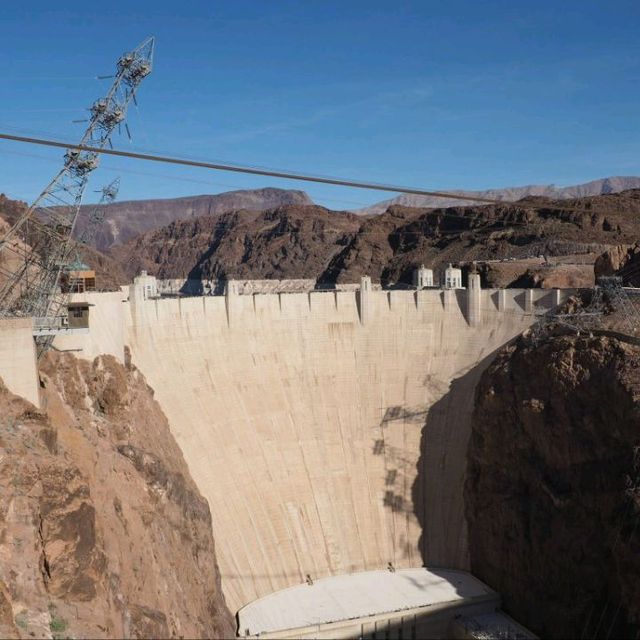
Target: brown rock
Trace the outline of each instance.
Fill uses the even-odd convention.
[[[0,385],[3,457],[0,466],[0,552],[3,560],[0,588],[0,636],[45,637],[49,635],[81,637],[232,637],[235,629],[221,592],[208,506],[196,488],[164,417],[142,375],[134,368],[121,366],[111,357],[100,357],[90,364],[67,355],[49,353],[41,366],[46,411],[39,412]]]
[[[20,635],[14,619],[10,596],[4,583],[0,580],[0,637],[7,638],[19,638]]]
[[[635,242],[640,230],[640,189],[621,193],[558,201],[537,197],[514,203],[434,209],[413,208],[394,205],[376,217],[361,217],[345,212],[330,211],[318,206],[285,206],[261,212],[243,211],[200,217],[174,223],[143,235],[110,251],[110,255],[132,277],[142,269],[163,278],[223,279],[228,278],[315,278],[323,283],[357,282],[363,274],[386,284],[411,282],[412,272],[421,263],[438,270],[450,262],[469,262],[517,258],[522,262],[507,284],[525,276],[527,269],[524,262],[540,255],[555,258],[576,255],[575,263],[560,264],[533,274],[534,286],[593,286],[593,259],[611,246]]]
[[[502,352],[483,375],[477,389],[465,492],[472,572],[501,593],[506,610],[542,637],[636,637],[640,629],[640,490],[640,348],[608,338],[581,338],[561,336],[548,339],[537,347],[524,338]]]
[[[640,242],[633,245],[619,245],[611,248],[596,259],[594,266],[595,277],[619,275],[623,276],[623,281],[625,285],[630,285],[637,286],[640,282]]]

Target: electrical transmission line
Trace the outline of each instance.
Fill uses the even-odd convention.
[[[538,210],[551,205],[519,202],[452,192],[429,190],[412,187],[353,180],[343,178],[315,175],[286,170],[273,169],[244,165],[207,161],[108,148],[97,148],[82,142],[78,144],[62,141],[0,132],[0,140],[6,140],[44,146],[70,149],[80,152],[116,156],[160,163],[263,176],[362,189],[382,191],[393,193],[428,196],[504,206],[515,206],[525,209]],[[567,206],[556,206],[555,204],[550,207],[557,211],[576,212],[594,214],[596,210]]]
[[[0,133],[0,139],[53,147],[66,148],[84,152],[116,156],[170,164],[249,174],[357,188],[400,193],[448,198],[477,202],[506,204],[503,201],[475,196],[391,185],[312,175],[282,170],[266,169],[244,165],[236,165],[178,158],[167,156],[113,149],[97,148],[82,143],[76,144],[41,138],[30,137],[5,133]]]
[[[123,127],[130,134],[126,122],[127,109],[131,102],[136,103],[136,92],[141,82],[151,73],[154,47],[154,40],[151,36],[132,51],[121,56],[117,62],[116,69],[111,86],[105,96],[95,102],[89,109],[88,124],[79,144],[57,145],[65,148],[64,165],[27,210],[21,215],[0,241],[0,275],[4,276],[4,282],[0,287],[0,316],[31,316],[39,319],[40,324],[49,324],[54,330],[67,315],[67,296],[60,289],[60,279],[72,256],[75,244],[72,238],[90,173],[98,166],[99,155],[107,146],[111,146],[111,135]],[[38,350],[40,355],[51,342],[53,336],[37,336]]]

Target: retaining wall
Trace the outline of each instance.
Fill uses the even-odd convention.
[[[8,318],[0,320],[0,377],[11,392],[24,398],[39,407],[39,384],[36,363],[36,355],[33,334],[33,322],[31,318]]]

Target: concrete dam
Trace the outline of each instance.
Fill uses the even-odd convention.
[[[375,290],[365,277],[358,291],[320,291],[239,295],[230,282],[226,296],[156,297],[155,278],[141,277],[123,292],[77,294],[91,305],[89,331],[81,335],[57,336],[55,345],[88,359],[107,352],[124,361],[126,352],[154,390],[199,489],[209,502],[223,589],[230,610],[238,613],[239,635],[269,634],[297,628],[296,637],[312,637],[327,624],[360,619],[355,636],[364,635],[366,616],[380,615],[389,624],[383,604],[350,606],[351,599],[368,597],[359,576],[368,571],[375,589],[388,595],[385,601],[407,600],[393,610],[415,612],[426,606],[458,599],[473,612],[480,601],[499,607],[499,596],[464,571],[469,569],[463,494],[467,447],[476,382],[496,351],[536,321],[535,311],[557,307],[571,292],[567,290],[483,290],[473,274],[467,289]],[[10,364],[2,364],[0,374],[12,390],[37,401],[37,374],[23,363],[19,376]],[[22,322],[2,326],[0,348],[4,353],[30,329]],[[421,601],[433,586],[444,600]],[[322,615],[310,610],[324,597],[328,603]],[[318,595],[305,605],[311,585]],[[332,637],[355,637],[343,629]],[[295,615],[309,606],[309,615]]]

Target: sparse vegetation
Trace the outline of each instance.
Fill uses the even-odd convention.
[[[20,629],[26,630],[28,625],[27,614],[28,614],[27,610],[21,610],[15,617],[15,623]]]
[[[52,634],[54,640],[60,640],[64,637],[60,634],[62,634],[66,631],[68,624],[66,620],[62,617],[57,614],[55,604],[51,603],[49,606],[50,620],[49,627]]]

